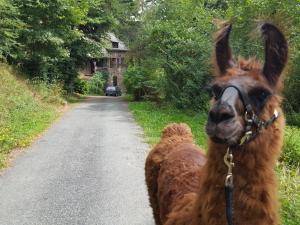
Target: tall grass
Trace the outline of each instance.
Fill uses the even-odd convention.
[[[4,166],[9,152],[14,148],[28,146],[37,135],[50,125],[50,123],[58,116],[58,112],[57,108],[63,104],[64,102],[61,97],[61,88],[58,86],[52,86],[39,81],[27,82],[18,77],[16,71],[4,64],[0,64],[0,168]]]

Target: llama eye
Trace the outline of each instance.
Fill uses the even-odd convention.
[[[263,107],[267,98],[271,95],[271,92],[263,88],[258,88],[251,91],[250,91],[249,95],[253,105],[257,108],[256,109],[260,111]]]
[[[215,99],[216,100],[217,100],[221,97],[222,89],[221,87],[217,85],[213,85],[211,88],[211,91],[212,95]]]
[[[262,102],[270,95],[272,94],[267,90],[263,89],[257,89],[252,91],[251,91],[249,95],[250,95],[251,98],[254,98],[259,101]]]

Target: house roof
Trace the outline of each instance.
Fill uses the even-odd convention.
[[[126,52],[124,51],[129,51],[129,50],[126,45],[125,45],[123,41],[122,42],[119,38],[118,39],[114,33],[108,32],[104,38],[103,39],[105,47],[102,48],[101,52],[104,57],[109,57],[109,52],[117,51],[121,51]],[[112,44],[113,42],[117,42],[118,43],[118,47],[117,48],[113,48]]]
[[[114,51],[113,50],[123,51],[127,51],[129,50],[126,46],[124,42],[122,42],[119,38],[118,39],[114,33],[109,32],[108,34],[107,32],[107,38],[110,42],[107,48],[105,49],[110,50]],[[113,48],[111,43],[113,42],[117,42],[118,44],[118,48]]]

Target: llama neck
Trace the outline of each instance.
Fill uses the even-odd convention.
[[[274,169],[281,147],[281,137],[272,141],[268,141],[262,136],[245,147],[234,151],[234,161],[235,165],[233,169],[234,183],[234,206],[235,214],[234,219],[236,225],[278,225],[278,211],[276,179]],[[224,163],[223,158],[226,151],[226,147],[210,143],[209,147],[207,164],[203,169],[201,185],[197,207],[198,219],[200,216],[200,224],[215,225],[226,224],[225,211],[224,183],[227,171],[227,167]]]

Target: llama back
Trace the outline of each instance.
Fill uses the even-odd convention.
[[[160,217],[164,224],[167,221],[174,219],[174,215],[168,215],[172,212],[177,211],[176,204],[181,206],[179,211],[183,211],[187,214],[190,214],[189,218],[191,218],[192,209],[194,208],[195,199],[187,196],[195,196],[199,191],[200,187],[200,183],[201,171],[206,162],[206,157],[204,153],[194,144],[188,143],[182,143],[177,146],[178,150],[171,152],[163,162],[161,163],[157,181],[158,185],[158,190],[157,194],[160,208]],[[183,201],[185,203],[183,206]]]
[[[163,129],[161,137],[162,139],[165,138],[169,138],[174,136],[183,137],[187,139],[189,139],[193,140],[193,136],[190,128],[187,124],[183,123],[171,123]]]
[[[167,159],[169,154],[174,154],[178,151],[180,151],[183,149],[179,146],[186,145],[192,146],[196,148],[191,130],[187,124],[181,123],[173,123],[165,127],[162,133],[160,142],[152,149],[147,158],[145,170],[146,174],[146,181],[148,189],[150,202],[151,206],[153,209],[154,217],[157,225],[161,225],[160,211],[157,197],[158,195],[158,177],[160,172],[161,166],[166,159]]]

